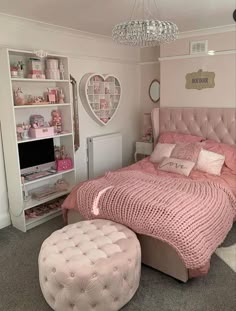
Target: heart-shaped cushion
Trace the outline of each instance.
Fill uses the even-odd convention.
[[[86,74],[82,79],[80,83],[80,96],[83,104],[86,110],[93,119],[101,125],[107,125],[114,117],[116,113],[120,103],[121,93],[121,88],[119,80],[115,76],[110,74],[106,75],[97,74],[93,73],[94,74]]]

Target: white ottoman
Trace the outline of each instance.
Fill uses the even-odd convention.
[[[122,225],[106,220],[94,220],[90,221],[84,221],[64,227],[64,228],[53,233],[50,237],[46,239],[42,245],[39,256],[39,279],[42,292],[47,302],[53,310],[60,311],[114,311],[118,310],[128,303],[135,293],[139,285],[141,266],[141,252],[139,242],[135,234],[129,229]]]

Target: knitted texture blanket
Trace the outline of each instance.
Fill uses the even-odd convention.
[[[154,237],[166,242],[176,250],[188,269],[197,269],[206,265],[209,261],[211,256],[217,247],[222,243],[230,229],[236,216],[236,198],[230,190],[222,185],[217,183],[206,181],[195,181],[182,178],[174,179],[169,177],[159,176],[155,176],[137,171],[121,171],[117,172],[109,172],[104,177],[83,183],[77,187],[77,206],[81,215],[88,219],[99,218],[112,220],[131,228],[134,232]]]

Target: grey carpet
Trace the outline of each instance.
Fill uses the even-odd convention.
[[[121,311],[232,311],[236,310],[236,274],[220,259],[214,254],[211,263],[211,269],[207,276],[191,280],[185,284],[177,281],[159,272],[147,267],[143,266],[141,280],[139,290],[129,304],[124,307]],[[38,276],[37,259],[40,247],[44,239],[63,225],[61,218],[56,218],[26,233],[22,233],[11,227],[0,230],[0,311],[49,311],[51,310],[45,301],[41,293],[38,280]],[[236,224],[234,226],[223,245],[226,246],[230,245],[236,242]]]

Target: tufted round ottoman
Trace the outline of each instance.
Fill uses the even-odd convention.
[[[134,233],[129,229],[122,225],[106,220],[93,220],[91,221],[84,221],[64,227],[64,228],[53,233],[50,237],[46,239],[42,245],[39,256],[39,279],[42,292],[48,304],[56,311],[113,311],[118,310],[128,303],[135,293],[139,285],[141,266],[141,254],[139,241]]]

